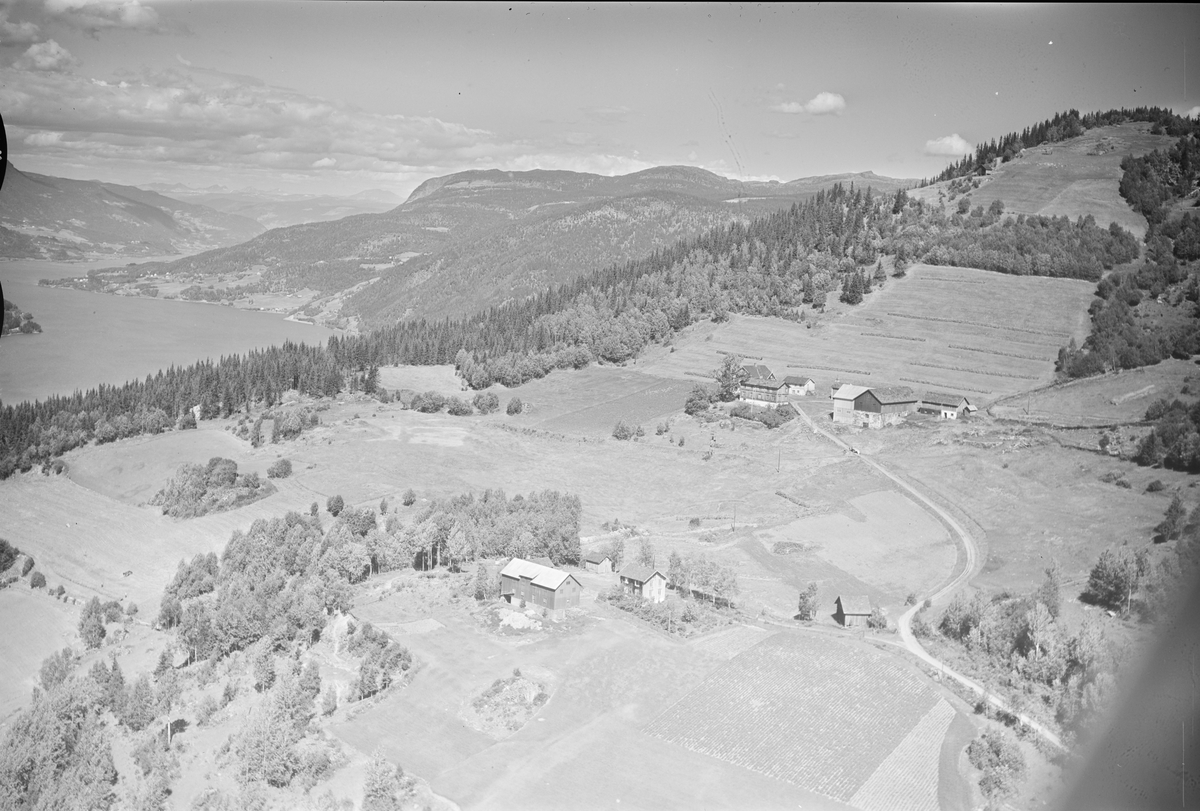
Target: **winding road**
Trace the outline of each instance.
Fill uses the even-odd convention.
[[[965,585],[974,573],[979,559],[978,547],[970,535],[955,518],[931,499],[877,461],[864,455],[835,435],[816,424],[799,406],[795,405],[795,409],[812,430],[847,452],[855,454],[865,463],[892,481],[938,517],[965,552],[965,563],[961,572],[927,599],[935,604],[941,602]],[[1024,713],[1017,712],[1006,702],[992,694],[975,681],[949,667],[926,651],[914,635],[911,628],[912,619],[925,601],[923,596],[897,620],[900,639],[903,647],[917,658],[981,696],[993,707],[1018,718],[1045,740],[1066,752],[1066,747],[1054,732]]]

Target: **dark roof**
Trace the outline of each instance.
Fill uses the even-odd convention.
[[[963,395],[952,394],[941,392],[926,392],[922,398],[922,402],[926,404],[951,406],[956,407],[961,406],[966,399]]]
[[[839,596],[838,601],[840,602],[843,614],[848,615],[870,615],[872,610],[868,596],[854,595],[852,596]]]
[[[770,380],[763,378],[748,378],[741,383],[741,385],[750,388],[778,390],[786,385],[784,381]]]
[[[762,364],[745,364],[741,367],[752,380],[756,378],[765,380],[774,378],[774,375],[768,367]]]
[[[606,560],[611,560],[611,556],[602,551],[593,551],[588,553],[587,553],[584,559],[586,562],[599,564]]]
[[[885,404],[915,402],[919,399],[912,389],[905,387],[896,387],[876,388],[872,387],[870,390],[881,404]]]
[[[784,378],[784,383],[788,385],[805,385],[809,382],[811,382],[811,378],[798,376],[788,376]]]
[[[634,563],[630,563],[620,570],[620,577],[643,583],[648,581],[656,574],[666,579],[664,574],[656,568]]]

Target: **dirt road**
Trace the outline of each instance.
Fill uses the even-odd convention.
[[[942,602],[968,583],[978,565],[978,547],[967,531],[945,510],[916,488],[875,460],[866,456],[840,438],[816,424],[798,405],[795,409],[813,432],[822,436],[847,452],[855,454],[865,463],[895,483],[899,488],[922,504],[939,518],[964,550],[965,564],[957,575],[928,598],[934,604]],[[1045,739],[1062,750],[1067,749],[1055,733],[1027,715],[1015,711],[1007,703],[993,695],[973,680],[959,673],[928,653],[912,633],[911,620],[926,599],[926,595],[918,595],[917,601],[897,621],[900,638],[904,648],[918,658],[987,700],[990,705],[1019,719]]]

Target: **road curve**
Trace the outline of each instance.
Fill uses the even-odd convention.
[[[965,552],[965,564],[961,572],[928,598],[932,603],[939,603],[967,584],[974,572],[978,559],[978,547],[967,531],[949,513],[920,491],[873,459],[863,455],[835,435],[818,426],[801,408],[794,407],[812,430],[846,451],[855,454],[864,462],[889,479],[939,517]],[[1065,752],[1066,747],[1054,732],[1024,713],[1017,712],[1006,702],[987,691],[983,686],[954,670],[927,652],[913,634],[911,628],[912,619],[923,604],[925,597],[921,596],[897,621],[899,635],[904,648],[922,661],[981,696],[993,707],[1016,717],[1047,741]]]

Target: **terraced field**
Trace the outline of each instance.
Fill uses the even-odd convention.
[[[1015,276],[965,268],[915,265],[903,279],[890,279],[857,307],[836,304],[809,325],[784,320],[741,316],[715,328],[702,325],[677,341],[675,351],[649,359],[642,370],[650,374],[701,382],[727,352],[761,360],[778,375],[807,375],[817,382],[817,396],[826,396],[834,380],[871,386],[905,385],[920,390],[961,392],[978,405],[1052,381],[1057,351],[1073,337],[1081,344],[1089,330],[1087,307],[1093,296],[1094,285],[1085,281]]]
[[[725,664],[645,727],[647,733],[684,747],[797,785],[835,800],[849,803],[864,786],[871,799],[891,791],[897,796],[936,797],[937,755],[945,729],[940,710],[925,722],[928,713],[942,703],[933,687],[883,654],[836,640],[797,634],[776,634]],[[913,751],[921,758],[932,752],[933,783],[922,771],[914,780],[893,774],[896,764],[910,764]]]

